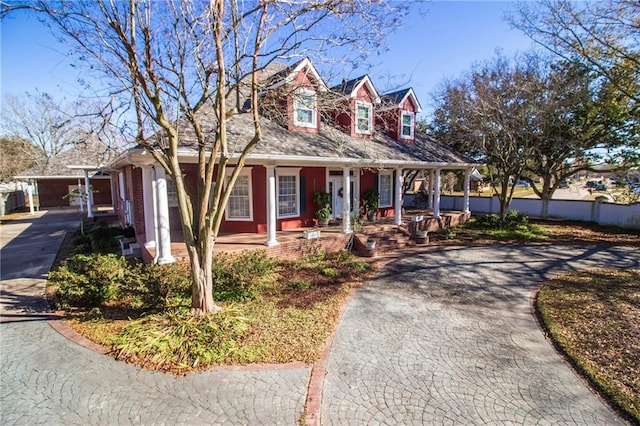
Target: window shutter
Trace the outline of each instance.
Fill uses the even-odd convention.
[[[306,212],[306,189],[305,191],[306,185],[306,177],[301,175],[299,178],[300,192],[300,214],[305,214]]]

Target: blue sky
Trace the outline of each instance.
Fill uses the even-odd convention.
[[[516,30],[512,30],[503,19],[503,15],[513,4],[507,1],[435,1],[428,4],[424,14],[412,14],[405,22],[404,27],[387,38],[388,51],[372,61],[378,64],[374,70],[354,70],[350,78],[368,72],[379,91],[409,85],[413,87],[423,107],[423,117],[432,109],[431,92],[446,78],[454,78],[469,69],[474,62],[491,58],[500,47],[507,55],[531,46],[530,40]],[[20,95],[27,91],[34,92],[36,88],[59,97],[75,98],[79,92],[79,73],[72,65],[72,58],[68,58],[64,47],[51,36],[50,31],[33,17],[22,14],[1,21],[1,67],[0,90],[2,97],[6,94]]]

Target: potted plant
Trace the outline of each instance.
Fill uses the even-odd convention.
[[[414,239],[416,243],[420,245],[427,244],[429,241],[428,231],[423,229],[416,230]]]
[[[319,226],[325,227],[328,225],[330,217],[330,208],[328,207],[321,207],[323,208],[319,208],[316,212],[315,215],[319,222]]]
[[[371,250],[375,249],[376,243],[376,241],[371,237],[369,237],[366,242],[367,249]]]
[[[362,201],[362,205],[365,215],[366,213],[367,220],[371,221],[375,220],[376,214],[378,210],[379,204],[379,192],[375,189],[367,189],[363,194]]]
[[[314,203],[318,206],[318,210],[316,211],[315,215],[319,222],[319,226],[327,226],[331,215],[330,202],[330,194],[322,189],[319,189],[315,191],[313,199]]]

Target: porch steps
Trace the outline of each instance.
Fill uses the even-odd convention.
[[[378,253],[384,253],[402,249],[414,246],[415,242],[411,239],[409,235],[396,225],[381,225],[377,226],[368,225],[359,233],[355,235],[353,249],[358,254],[367,257],[371,257]],[[375,242],[375,248],[370,250],[365,242],[371,237]]]

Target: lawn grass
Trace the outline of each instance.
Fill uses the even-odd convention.
[[[543,285],[537,296],[536,303],[540,318],[556,344],[572,361],[575,366],[611,401],[636,423],[640,423],[640,270],[592,270],[561,275]]]
[[[620,245],[640,247],[640,230],[627,229],[611,226],[603,226],[591,223],[567,221],[552,221],[532,220],[525,226],[519,226],[513,229],[493,229],[480,226],[474,217],[470,221],[458,227],[451,229],[446,238],[439,238],[438,233],[434,233],[430,239],[435,244],[488,244],[497,242],[518,244],[533,243],[564,244],[615,245]]]

